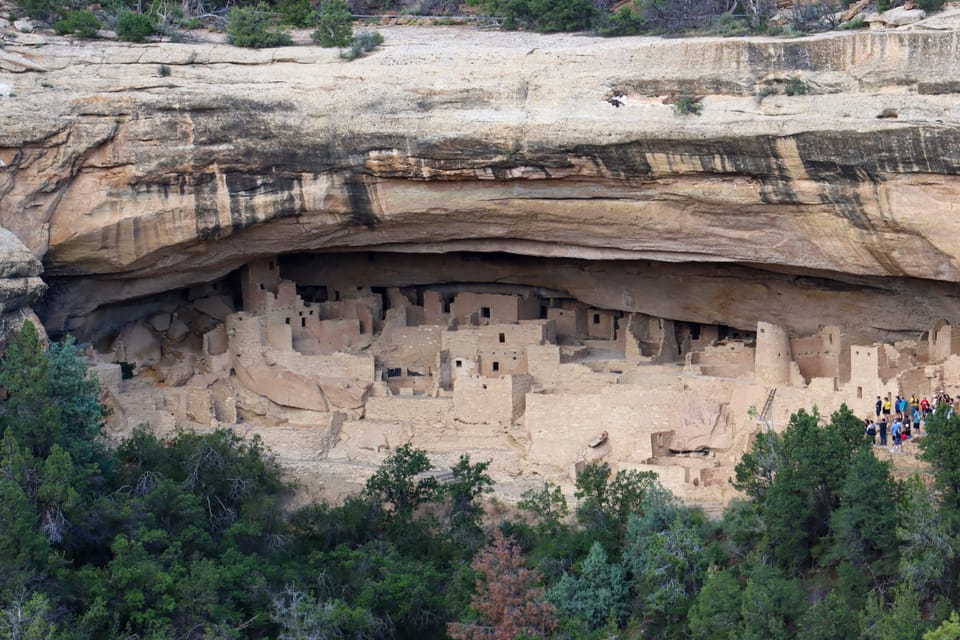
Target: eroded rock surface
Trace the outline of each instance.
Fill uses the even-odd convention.
[[[747,309],[735,297],[713,313],[725,324],[750,328],[760,316],[799,328],[806,314],[776,314],[781,296],[829,315],[864,315],[866,304],[848,310],[832,295],[833,281],[871,287],[881,295],[920,307],[916,327],[896,317],[877,324],[895,329],[919,329],[943,313],[921,301],[931,297],[956,299],[960,268],[958,192],[960,39],[956,32],[928,31],[834,34],[802,39],[613,39],[476,32],[459,29],[389,28],[383,49],[350,64],[315,46],[253,52],[215,44],[71,43],[52,37],[42,46],[8,46],[4,53],[24,62],[4,78],[16,96],[4,99],[5,125],[0,133],[0,221],[44,259],[54,289],[43,314],[52,331],[82,328],[83,317],[99,307],[219,277],[255,257],[295,251],[380,250],[435,253],[465,251],[643,264],[737,264],[750,271],[730,275],[752,289]],[[702,116],[677,116],[671,98],[685,93],[704,97]],[[649,296],[627,290],[612,307],[651,313]],[[661,288],[685,273],[661,266],[642,277],[659,278]],[[727,296],[710,276],[694,297]],[[820,278],[786,285],[769,271]],[[785,95],[788,82],[800,82],[806,95]]]

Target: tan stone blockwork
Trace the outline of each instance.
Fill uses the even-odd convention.
[[[244,309],[253,313],[263,313],[275,306],[277,288],[280,282],[279,269],[275,258],[267,260],[259,260],[248,263],[244,268],[241,277],[241,287],[243,299]]]
[[[557,345],[549,344],[528,346],[526,350],[528,373],[532,376],[539,382],[545,382],[556,379],[559,373],[559,369],[561,361],[560,349]]]
[[[671,430],[671,405],[676,403],[676,394],[640,385],[615,385],[602,387],[597,393],[573,394],[552,394],[528,393],[526,399],[525,424],[530,434],[531,446],[528,458],[531,462],[557,467],[572,472],[573,465],[588,442],[598,434],[607,431],[611,449],[611,458],[615,460],[641,462],[652,457],[651,433]]]
[[[477,343],[478,349],[496,349],[508,347],[517,348],[556,342],[555,322],[548,320],[537,320],[522,321],[516,324],[492,324],[474,329],[477,333]],[[465,332],[470,329],[460,329]]]
[[[928,334],[928,345],[929,359],[930,363],[942,363],[951,355],[960,354],[960,328],[952,326],[946,320],[940,320],[930,330]]]
[[[688,484],[692,481],[690,469],[680,466],[672,466],[635,463],[622,463],[618,465],[619,469],[643,472],[652,472],[656,474],[660,483],[666,488],[678,495],[686,495],[689,491]],[[699,477],[699,471],[696,475]]]
[[[677,344],[675,326],[673,321],[637,313],[631,313],[622,321],[625,330],[620,332],[624,339],[625,358],[628,362],[635,363],[643,361],[655,363],[670,362],[676,361],[679,355],[679,349]]]
[[[385,368],[405,368],[410,367],[428,369],[435,366],[437,353],[443,348],[442,327],[434,325],[424,325],[413,327],[395,328],[386,339],[381,339],[381,347],[380,358]]]
[[[479,349],[479,333],[475,330],[467,327],[454,330],[447,330],[442,332],[442,349],[449,352],[451,358],[463,358],[476,359]]]
[[[479,372],[482,377],[494,378],[505,375],[519,375],[527,373],[527,364],[526,349],[522,348],[516,349],[502,348],[500,349],[481,349],[479,356]]]
[[[790,364],[792,360],[789,336],[786,330],[782,327],[765,322],[758,322],[756,344],[755,373],[757,380],[765,383],[777,385],[790,383]]]
[[[617,313],[612,311],[594,308],[589,308],[586,313],[587,335],[592,338],[608,339],[610,340],[615,339],[617,331]]]
[[[547,318],[554,321],[556,325],[556,332],[558,337],[569,338],[575,339],[587,335],[586,312],[586,305],[577,305],[569,308],[565,308],[561,307],[548,309]]]
[[[490,424],[506,426],[511,424],[523,415],[525,406],[525,397],[532,381],[527,375],[504,375],[496,378],[459,376],[454,385],[454,415],[457,421],[473,424]]]
[[[380,396],[367,398],[364,410],[364,419],[376,422],[397,422],[402,423],[436,425],[442,424],[453,418],[453,398],[430,398],[419,396],[410,397]]]
[[[817,335],[798,338],[791,338],[790,345],[793,359],[797,364],[804,379],[808,382],[813,378],[834,378],[841,379],[841,333],[839,327],[830,326],[822,328]],[[849,372],[844,377],[849,378]]]
[[[687,354],[686,359],[688,366],[695,367],[702,375],[728,377],[750,377],[754,374],[755,349],[748,347],[741,342],[735,341],[730,341],[723,344],[709,346],[701,351],[694,351]]]
[[[539,318],[540,306],[539,298],[533,296],[523,297],[515,295],[493,294],[484,294],[469,292],[460,292],[456,296],[452,305],[452,312],[461,323],[467,323],[475,317],[477,324],[484,325],[495,323],[515,323],[521,320],[534,319]]]

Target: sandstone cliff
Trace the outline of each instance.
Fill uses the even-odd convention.
[[[253,52],[213,43],[135,45],[36,38],[38,45],[8,43],[2,61],[4,127],[0,128],[0,222],[43,259],[52,289],[41,312],[50,330],[94,330],[83,319],[93,310],[219,277],[253,257],[296,252],[489,253],[483,260],[454,261],[444,280],[517,282],[569,291],[598,306],[746,328],[762,319],[805,331],[827,322],[859,325],[879,333],[924,330],[936,318],[956,319],[960,287],[960,178],[960,33],[928,30],[831,34],[801,39],[617,39],[476,32],[447,28],[387,28],[384,48],[348,64],[333,51],[307,46]],[[437,278],[434,264],[377,272],[381,287]],[[678,116],[671,99],[680,94],[702,96],[702,116]],[[807,94],[787,96],[784,87],[789,82],[802,82]],[[336,256],[328,256],[323,269],[338,269]],[[506,254],[560,260],[514,260]]]

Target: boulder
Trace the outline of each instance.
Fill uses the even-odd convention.
[[[908,9],[901,6],[889,10],[882,13],[869,16],[864,19],[873,29],[879,26],[894,27],[899,27],[912,24],[924,19],[927,14],[921,9]]]
[[[158,314],[151,317],[148,321],[155,331],[162,332],[167,331],[170,327],[172,318],[170,313],[161,313],[163,314]]]
[[[323,393],[317,383],[309,378],[293,372],[281,366],[270,366],[265,363],[244,364],[237,361],[234,366],[238,381],[248,389],[272,401],[278,405],[319,411],[328,411],[328,406]]]
[[[116,337],[112,346],[113,360],[117,362],[126,362],[135,365],[137,369],[157,363],[161,360],[162,354],[160,340],[150,327],[144,322],[136,322],[125,326]]]
[[[193,301],[193,306],[199,311],[221,322],[225,321],[227,316],[235,311],[231,300],[226,296],[208,296],[210,297],[201,298]]]
[[[167,370],[165,381],[168,386],[173,387],[177,387],[185,385],[194,375],[194,366],[189,362],[183,361],[175,364]]]
[[[186,323],[178,318],[174,318],[171,323],[166,333],[167,338],[175,342],[179,342],[186,338],[189,334],[190,330]]]

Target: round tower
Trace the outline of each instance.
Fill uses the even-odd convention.
[[[757,380],[769,384],[776,385],[789,383],[792,355],[788,333],[785,328],[769,323],[760,321],[757,325],[755,361],[755,376]]]

